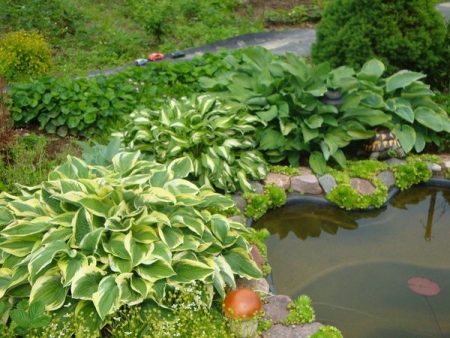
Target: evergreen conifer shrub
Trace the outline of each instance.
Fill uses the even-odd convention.
[[[388,66],[388,70],[392,73],[402,69],[416,70],[428,74],[427,81],[434,86],[442,89],[448,88],[450,75],[450,40],[444,19],[435,7],[435,1],[425,0],[336,0],[329,3],[326,7],[320,24],[317,31],[317,41],[313,47],[312,55],[315,62],[329,61],[333,66],[347,65],[358,68],[371,58],[376,57],[380,59]]]

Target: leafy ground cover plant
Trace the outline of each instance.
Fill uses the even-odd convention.
[[[249,179],[263,179],[266,174],[266,164],[261,154],[253,149],[256,145],[253,137],[256,129],[254,125],[260,120],[245,111],[241,105],[237,104],[224,105],[210,95],[203,95],[189,99],[185,98],[178,101],[173,100],[167,105],[158,110],[142,110],[134,112],[131,116],[133,121],[129,126],[124,138],[125,143],[132,149],[139,150],[154,156],[157,161],[164,162],[179,157],[189,158],[193,165],[193,171],[192,175],[201,185],[210,183],[215,187],[227,192],[237,190],[248,191],[252,190]]]
[[[67,310],[71,307],[91,322],[92,326],[101,326],[106,317],[124,305],[135,305],[150,299],[162,306],[168,288],[185,285],[195,281],[203,282],[223,297],[225,285],[235,287],[234,274],[249,278],[259,278],[262,274],[249,256],[249,244],[241,234],[251,231],[242,224],[228,220],[224,215],[210,213],[211,208],[224,210],[235,205],[232,200],[205,187],[200,188],[183,179],[193,170],[193,163],[187,158],[175,160],[165,165],[139,159],[140,153],[121,152],[114,156],[111,166],[88,165],[74,156],[50,173],[47,181],[32,187],[22,187],[22,197],[4,193],[0,194],[0,245],[2,282],[0,300],[3,318],[7,318],[10,307],[20,299],[26,299],[30,305],[40,301],[48,312]]]
[[[222,98],[245,104],[250,111],[266,123],[266,127],[258,130],[257,137],[260,148],[270,162],[279,162],[287,158],[294,167],[298,165],[300,152],[310,153],[309,162],[315,172],[323,173],[327,161],[332,157],[340,166],[345,166],[346,159],[342,149],[354,141],[373,137],[375,127],[386,127],[393,130],[406,153],[414,149],[418,152],[422,151],[427,143],[441,144],[450,131],[450,121],[446,112],[432,100],[433,92],[421,81],[426,75],[408,71],[400,71],[392,76],[383,78],[385,67],[379,60],[369,60],[358,73],[350,67],[341,67],[332,70],[327,64],[311,65],[291,53],[281,58],[261,48],[249,48],[240,55],[228,57],[225,61],[231,65],[231,70],[212,78],[200,78],[200,83],[205,90],[217,92]],[[337,94],[337,99],[330,98],[330,94]]]
[[[248,193],[244,194],[244,197],[248,203],[246,207],[244,212],[245,216],[252,218],[253,220],[257,220],[266,214],[270,209],[282,207],[286,202],[287,197],[286,193],[283,188],[278,187],[273,185],[266,185],[262,194],[254,193]]]
[[[87,136],[110,135],[111,129],[118,129],[124,125],[127,117],[131,112],[141,106],[152,108],[158,107],[164,99],[189,95],[199,90],[198,80],[199,76],[212,76],[226,66],[222,61],[224,54],[217,55],[206,55],[188,62],[166,63],[153,63],[141,68],[131,68],[119,73],[107,76],[99,76],[92,78],[44,78],[26,83],[14,84],[10,86],[9,95],[6,101],[12,117],[17,125],[36,124],[48,133],[55,133],[64,137],[67,133]]]

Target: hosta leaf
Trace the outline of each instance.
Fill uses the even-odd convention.
[[[160,237],[163,241],[165,243],[172,249],[173,249],[180,245],[183,241],[183,233],[176,228],[175,228],[168,226],[163,225],[159,227],[158,228]]]
[[[132,274],[120,274],[116,279],[117,284],[119,288],[119,296],[120,294],[119,302],[122,304],[126,304],[130,306],[135,305],[141,303],[144,299],[144,297],[133,289],[130,284],[130,279]]]
[[[36,199],[31,199],[26,201],[22,201],[18,200],[12,201],[8,204],[9,209],[13,212],[16,217],[37,217],[42,216],[42,212],[39,207],[39,201]]]
[[[41,243],[41,245],[43,245],[57,241],[67,241],[72,235],[72,229],[63,227],[58,228],[58,229],[54,228],[50,229],[43,237]]]
[[[176,197],[171,193],[164,189],[156,187],[151,187],[144,193],[140,195],[145,204],[170,204],[175,205],[176,203]]]
[[[80,243],[80,248],[84,250],[86,252],[91,254],[96,252],[99,243],[102,235],[104,233],[104,229],[103,228],[99,228],[85,235]]]
[[[427,107],[420,107],[416,109],[415,110],[415,117],[418,122],[424,126],[434,131],[439,132],[443,131],[443,123],[442,118],[431,109]]]
[[[156,230],[149,225],[145,224],[134,224],[132,227],[132,232],[134,240],[141,243],[149,244],[159,239],[157,235]]]
[[[63,279],[63,287],[70,286],[70,285],[75,275],[82,267],[87,265],[87,260],[85,256],[81,254],[76,255],[78,256],[73,257],[65,256],[60,258],[57,263],[59,269],[60,269]]]
[[[115,279],[116,279],[116,275],[111,275],[103,278],[100,283],[98,287],[98,291],[92,295],[92,300],[95,307],[100,318],[105,319],[106,315],[112,313],[118,306],[119,297],[120,291]]]
[[[170,278],[171,281],[179,283],[190,283],[197,280],[203,280],[212,274],[214,270],[206,264],[202,263],[198,261],[187,259],[183,259],[175,262],[174,261],[173,268],[175,271],[176,275]]]
[[[37,237],[30,236],[26,238],[13,238],[7,239],[0,243],[0,249],[9,254],[19,257],[23,257],[27,255],[31,252],[35,245],[37,241]]]
[[[15,222],[9,225],[1,231],[1,235],[7,238],[12,237],[26,237],[32,235],[41,233],[46,231],[52,227],[49,217],[38,217],[30,221],[25,221],[23,220]]]
[[[379,60],[375,59],[372,59],[365,63],[360,71],[357,76],[362,79],[371,81],[375,81],[379,79],[382,75],[386,69],[384,64]]]
[[[57,241],[48,244],[35,251],[30,257],[30,261],[28,265],[28,269],[30,274],[30,277],[33,281],[40,271],[41,271],[52,262],[56,255],[60,253],[64,253],[69,254],[70,247],[63,241]]]
[[[5,207],[0,207],[0,228],[2,228],[7,225],[9,224],[15,219],[13,213]]]
[[[72,280],[71,289],[71,294],[73,298],[78,299],[91,300],[93,295],[97,290],[100,282],[105,272],[98,268],[94,266],[82,266],[75,274]]]
[[[338,163],[341,168],[346,168],[346,158],[342,150],[340,149],[336,151],[332,156],[337,163]]]
[[[100,199],[99,197],[93,195],[89,195],[80,199],[79,203],[86,209],[93,214],[98,216],[107,218],[108,216],[109,211],[112,207],[113,205],[111,201],[107,198]]]
[[[316,151],[311,154],[309,158],[309,162],[310,166],[314,173],[316,173],[320,175],[324,174],[326,167],[326,162],[324,157],[322,153]]]
[[[163,260],[157,260],[151,264],[147,265],[142,265],[144,264],[139,265],[136,269],[137,273],[145,280],[153,282],[157,280],[167,278],[175,275],[176,274],[174,270],[169,263]]]
[[[417,131],[416,134],[416,141],[414,147],[416,152],[419,153],[423,151],[426,145],[426,142],[423,134],[419,131]]]
[[[80,208],[73,219],[72,223],[73,233],[73,238],[77,246],[79,245],[84,237],[93,230],[92,219],[92,215],[84,208]]]
[[[419,73],[405,70],[401,70],[386,79],[386,91],[389,93],[394,91],[397,89],[404,88],[408,86],[414,82],[425,77],[426,75]]]
[[[275,118],[278,114],[278,110],[277,106],[273,105],[267,110],[261,111],[260,111],[255,114],[262,120],[266,122],[269,122]]]
[[[230,229],[230,226],[226,218],[223,216],[217,214],[212,216],[211,221],[211,229],[214,235],[222,242],[224,242]]]
[[[173,178],[184,178],[194,171],[192,160],[187,156],[184,157],[181,157],[176,159],[172,161],[168,164],[167,171],[171,174]]]
[[[323,122],[324,121],[322,117],[318,115],[313,115],[308,118],[304,120],[305,124],[310,128],[312,129],[316,129],[321,127]]]
[[[409,153],[412,149],[414,146],[416,142],[416,134],[415,129],[408,125],[403,125],[401,126],[396,126],[393,131],[396,136],[398,139],[405,153]]]
[[[118,172],[123,174],[132,169],[136,164],[138,160],[140,155],[139,151],[135,152],[122,152],[117,154],[112,158],[112,162],[114,167],[114,170]]]
[[[248,252],[242,248],[235,248],[222,255],[231,268],[234,273],[242,277],[251,279],[256,278],[261,278],[262,275],[261,272],[253,261],[250,257]]]
[[[37,302],[41,302],[45,307],[45,311],[53,311],[58,309],[63,306],[65,301],[68,288],[64,288],[61,282],[61,277],[58,275],[43,275],[37,279],[32,287],[30,295],[30,303]]]
[[[191,194],[195,195],[199,192],[199,188],[194,184],[186,180],[180,179],[175,179],[168,182],[163,187],[173,194],[175,195],[184,194]]]

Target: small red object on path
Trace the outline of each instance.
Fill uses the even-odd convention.
[[[439,285],[435,282],[429,279],[422,277],[413,277],[408,280],[408,286],[414,293],[425,296],[434,296],[440,293],[440,289]]]
[[[165,58],[165,55],[162,53],[152,53],[148,55],[148,60],[154,62],[152,61],[156,61],[161,60]]]

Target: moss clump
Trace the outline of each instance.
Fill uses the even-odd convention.
[[[289,314],[283,323],[290,325],[295,324],[304,324],[313,322],[315,319],[315,313],[312,304],[311,298],[305,295],[301,295],[296,299],[288,305]]]
[[[267,185],[265,188],[265,193],[269,198],[269,207],[272,208],[277,208],[283,206],[286,202],[287,196],[285,190],[279,187],[272,185]]]
[[[341,332],[335,327],[333,326],[325,325],[320,328],[319,331],[312,335],[310,338],[343,338],[343,336]]]
[[[269,171],[273,173],[277,173],[292,176],[301,174],[299,168],[292,167],[288,166],[277,165],[273,165],[269,167]]]
[[[365,179],[371,179],[379,173],[384,170],[388,169],[388,165],[384,162],[377,161],[373,160],[363,160],[361,161],[348,161],[348,166],[346,170],[350,177],[357,177]]]
[[[432,176],[432,172],[428,167],[426,163],[418,160],[411,160],[405,164],[396,166],[392,168],[396,180],[395,185],[401,190],[405,190],[411,187],[412,185],[428,181]]]
[[[261,320],[258,322],[258,326],[257,331],[258,336],[262,335],[263,333],[264,332],[268,330],[272,327],[273,323],[273,321],[269,319],[270,320]]]

